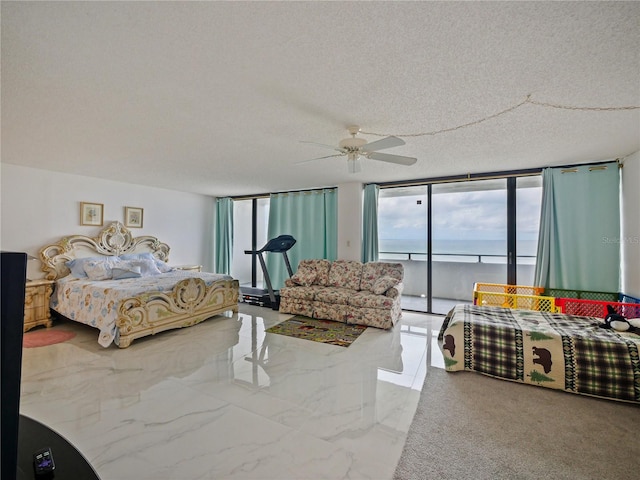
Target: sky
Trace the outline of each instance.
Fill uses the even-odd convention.
[[[433,193],[432,228],[434,240],[506,240],[506,189],[439,193],[434,185]],[[427,200],[425,194],[393,196],[393,189],[381,190],[378,203],[379,239],[391,239],[424,240],[426,245]],[[517,193],[517,235],[519,240],[537,240],[541,197],[541,187],[537,188],[518,188]]]

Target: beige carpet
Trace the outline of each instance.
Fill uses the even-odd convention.
[[[640,478],[640,406],[604,400],[500,380],[472,372],[447,372],[430,366],[404,449],[393,480],[466,479],[548,480],[553,479],[634,480]]]

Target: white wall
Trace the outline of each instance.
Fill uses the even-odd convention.
[[[0,237],[0,249],[11,251],[23,251],[37,257],[40,248],[66,235],[81,234],[92,236],[100,232],[100,227],[79,226],[79,203],[83,201],[103,203],[105,225],[113,221],[124,221],[124,206],[144,207],[144,229],[133,229],[136,235],[154,235],[171,246],[170,264],[202,264],[205,271],[213,271],[213,237],[215,202],[213,197],[97,179],[11,165],[1,163],[0,168],[0,204],[1,208]],[[640,298],[640,186],[640,151],[625,159],[622,175],[622,263],[622,292]],[[363,186],[359,181],[338,185],[338,259],[361,260],[362,203]],[[29,263],[28,274],[30,278],[42,278],[38,259]]]
[[[363,184],[359,182],[352,182],[338,185],[338,252],[338,259],[361,261],[362,239],[362,213],[363,191]]]
[[[624,160],[622,171],[622,261],[622,292],[640,299],[640,152],[636,152]]]
[[[154,235],[171,247],[169,263],[174,265],[187,264],[202,264],[205,271],[213,271],[213,236],[215,205],[213,197],[73,175],[11,165],[2,163],[0,167],[0,201],[1,211],[0,234],[0,249],[8,251],[22,251],[37,257],[41,248],[67,235],[79,234],[96,236],[102,227],[80,226],[79,202],[92,202],[104,204],[104,226],[116,220],[124,223],[124,206],[144,208],[143,229],[132,229],[134,236]],[[40,260],[28,262],[28,278],[41,278]]]

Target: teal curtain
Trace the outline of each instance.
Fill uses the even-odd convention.
[[[337,256],[337,189],[324,189],[308,191],[271,194],[270,201],[268,227],[268,238],[271,239],[284,234],[292,235],[296,240],[296,244],[287,253],[292,268],[295,273],[299,261],[303,259],[322,259],[335,260]],[[274,289],[280,289],[289,275],[281,253],[265,253],[268,272]]]
[[[537,256],[534,280],[536,285],[551,288],[608,292],[618,292],[620,285],[620,177],[617,162],[610,162],[605,164],[589,165],[570,168],[548,168],[543,170],[543,194]]]
[[[377,211],[378,204],[379,186],[375,184],[368,184],[364,190],[363,213],[362,257],[362,262],[378,261],[379,256],[378,247],[378,234]]]
[[[230,275],[233,252],[233,199],[228,198],[220,198],[216,200],[216,217],[215,240],[215,269],[217,273]]]

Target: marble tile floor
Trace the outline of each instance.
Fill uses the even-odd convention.
[[[95,329],[67,321],[56,321],[52,328],[75,331],[77,336],[66,343],[23,350],[21,413],[46,424],[71,441],[89,460],[102,480],[281,479],[392,479],[420,395],[427,369],[443,367],[444,363],[436,339],[443,317],[404,312],[402,321],[390,332],[369,327],[348,349],[264,332],[267,328],[292,316],[268,309],[241,303],[239,314],[216,317],[198,325],[134,341],[129,349],[99,347]]]

